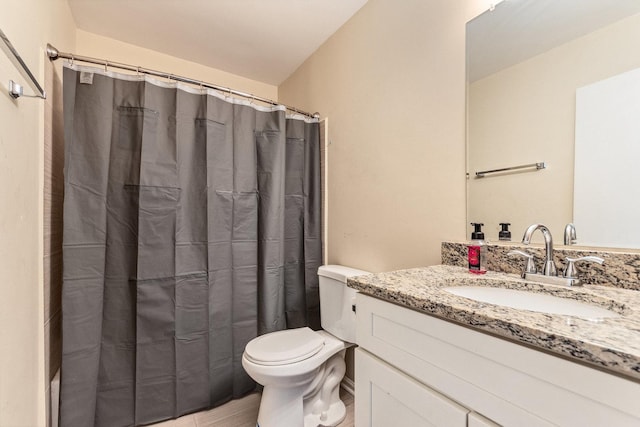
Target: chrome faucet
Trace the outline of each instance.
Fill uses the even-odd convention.
[[[522,239],[522,243],[527,245],[530,244],[532,235],[536,230],[540,230],[543,235],[545,243],[545,259],[543,273],[546,276],[557,276],[557,269],[553,257],[553,241],[551,233],[547,227],[541,224],[533,224],[527,228]]]
[[[565,228],[564,231],[564,245],[575,245],[577,242],[577,237],[575,225],[572,223],[568,223]]]
[[[543,273],[539,274],[536,269],[533,255],[522,251],[510,251],[508,255],[518,255],[526,258],[526,265],[522,273],[524,279],[542,283],[569,286],[580,286],[581,282],[577,275],[578,272],[574,264],[580,261],[584,261],[602,264],[604,259],[594,256],[585,256],[577,258],[566,257],[567,265],[562,275],[558,276],[557,269],[554,261],[553,242],[551,234],[548,228],[541,224],[533,224],[527,228],[522,239],[522,243],[527,245],[530,244],[532,236],[536,230],[540,230],[544,238],[546,252]],[[565,245],[567,237],[567,230],[573,229],[573,236],[569,233],[569,237],[575,239],[575,227],[569,223],[565,229]]]

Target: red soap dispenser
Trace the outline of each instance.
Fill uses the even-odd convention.
[[[484,274],[487,272],[486,265],[486,258],[487,248],[484,239],[484,234],[481,228],[484,224],[482,223],[470,223],[474,226],[474,230],[471,235],[471,241],[468,247],[468,256],[469,272],[475,274]]]

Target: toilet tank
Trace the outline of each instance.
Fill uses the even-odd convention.
[[[347,342],[355,342],[356,318],[354,308],[356,291],[346,286],[347,278],[361,275],[370,274],[369,272],[338,265],[325,265],[318,268],[319,282],[320,302],[321,324],[323,329],[340,339]]]

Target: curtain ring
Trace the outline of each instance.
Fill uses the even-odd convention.
[[[105,72],[108,72],[108,68],[109,62],[105,60],[104,67]]]
[[[139,77],[140,73],[140,66],[136,66],[136,73]]]
[[[71,54],[70,65],[72,66],[74,65],[74,61],[75,59],[73,54]]]

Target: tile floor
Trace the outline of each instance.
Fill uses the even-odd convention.
[[[151,425],[154,427],[256,427],[259,403],[261,394],[257,393],[253,393],[241,399],[231,401],[224,405],[210,410],[184,416],[177,419]],[[354,400],[352,395],[341,389],[341,397],[347,408],[347,415],[344,421],[337,426],[339,427],[354,427]]]

